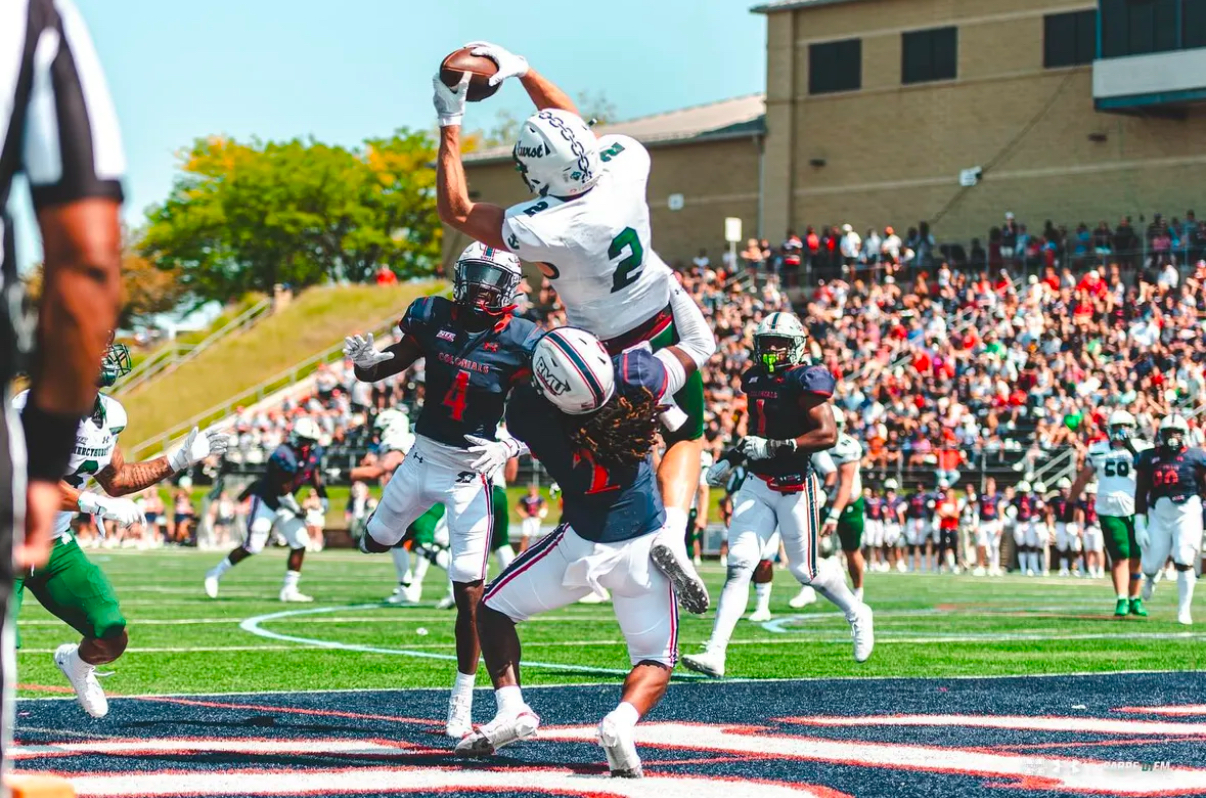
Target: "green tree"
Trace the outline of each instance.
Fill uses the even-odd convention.
[[[221,137],[200,138],[181,157],[180,172],[166,201],[150,209],[140,251],[159,268],[178,271],[180,286],[195,298],[227,301],[254,289],[269,293],[278,282],[303,287],[331,279],[367,280],[383,263],[402,277],[432,274],[439,264],[441,230],[433,197],[435,148],[429,135],[404,129],[387,138],[369,140],[356,150],[304,140],[244,143]]]
[[[617,110],[615,104],[609,100],[604,91],[591,92],[586,89],[577,94],[577,104],[582,118],[588,122],[594,120],[599,126],[617,122]]]

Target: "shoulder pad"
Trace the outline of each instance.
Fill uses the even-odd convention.
[[[638,348],[629,350],[612,358],[616,373],[622,385],[645,388],[659,399],[664,395],[668,381],[668,375],[662,363],[648,350]]]
[[[1098,455],[1106,453],[1111,448],[1108,441],[1099,440],[1090,444],[1087,451],[1088,455]]]
[[[28,396],[30,392],[26,389],[17,394],[11,401],[12,408],[19,411],[23,410],[27,402]]]
[[[862,446],[857,440],[843,432],[839,437],[837,442],[831,451],[834,456],[845,462],[860,460],[862,455]]]
[[[105,416],[110,430],[112,434],[117,435],[123,431],[128,423],[128,416],[122,404],[117,400],[109,396],[101,394],[100,399],[105,410]]]
[[[431,323],[436,303],[435,302],[439,297],[428,296],[415,299],[407,309],[403,318],[399,321],[398,326],[405,334],[416,334],[426,326]]]
[[[831,372],[823,366],[814,365],[810,366],[800,367],[792,371],[792,375],[803,391],[820,396],[831,397],[835,390],[836,382]]]
[[[522,257],[525,252],[543,249],[547,243],[544,228],[548,227],[539,221],[541,213],[564,203],[553,197],[538,197],[511,207],[506,210],[501,232],[507,248],[513,253]]]

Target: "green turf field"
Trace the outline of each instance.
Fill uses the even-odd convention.
[[[89,551],[113,579],[128,619],[131,647],[102,684],[113,694],[445,686],[451,679],[452,611],[435,611],[433,604],[444,592],[443,573],[432,567],[425,585],[425,606],[398,609],[377,604],[394,587],[391,558],[336,551],[308,555],[301,587],[317,599],[311,606],[276,602],[284,564],[283,550],[270,551],[241,565],[225,577],[219,600],[207,600],[200,584],[205,570],[222,556],[221,552],[165,551]],[[1175,587],[1161,583],[1150,605],[1151,618],[1118,620],[1110,618],[1113,602],[1106,580],[988,578],[884,574],[869,575],[866,599],[876,611],[877,648],[869,663],[853,663],[847,624],[824,600],[800,612],[789,609],[786,601],[797,592],[786,571],[778,571],[772,608],[777,618],[769,627],[741,622],[729,651],[728,672],[733,677],[994,675],[1153,669],[1199,669],[1206,665],[1205,628],[1185,629],[1174,622]],[[538,618],[521,628],[525,660],[567,666],[569,671],[530,666],[523,677],[528,683],[615,682],[616,675],[587,669],[626,669],[629,665],[610,607],[577,605]],[[21,618],[23,645],[19,660],[22,695],[43,695],[66,684],[49,656],[58,643],[75,640],[75,634],[28,597]],[[682,615],[681,652],[692,653],[709,634],[712,618]],[[703,568],[715,601],[724,573],[714,561]],[[1199,623],[1206,623],[1206,601],[1197,600]]]

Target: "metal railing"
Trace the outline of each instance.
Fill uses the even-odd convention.
[[[129,456],[136,460],[145,459],[146,455],[165,449],[173,439],[186,433],[194,426],[204,426],[218,421],[230,415],[234,409],[242,405],[256,403],[301,381],[317,370],[318,366],[342,359],[343,344],[340,342],[255,385],[248,388],[211,407],[132,447]],[[393,314],[366,328],[365,332],[380,337],[382,333],[390,333],[398,317]]]
[[[247,330],[271,313],[272,299],[265,297],[213,332],[200,342],[193,345],[172,342],[141,362],[138,366],[118,380],[113,389],[113,394],[120,395],[130,392],[156,378],[170,373],[198,356],[204,351],[228,337]]]

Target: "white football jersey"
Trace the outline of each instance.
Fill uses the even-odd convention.
[[[1095,506],[1097,514],[1122,517],[1134,515],[1134,497],[1136,488],[1135,455],[1151,447],[1146,441],[1133,440],[1134,453],[1125,448],[1119,449],[1113,448],[1108,440],[1094,442],[1089,448],[1087,454],[1088,461],[1095,470],[1098,490]]]
[[[94,414],[82,420],[77,431],[76,442],[70,457],[64,481],[73,487],[84,490],[91,486],[95,474],[110,464],[119,434],[123,431],[127,423],[127,416],[123,406],[116,400],[101,393],[99,397],[101,409],[99,414]],[[71,520],[79,513],[64,511],[56,515],[53,534],[56,539],[69,537]],[[23,409],[29,391],[24,391],[13,399],[14,409]]]
[[[396,451],[406,455],[414,442],[415,437],[410,428],[409,415],[398,412],[390,416],[390,422],[382,432],[380,438],[380,451],[384,453],[390,451]]]
[[[547,264],[556,274],[550,280],[565,305],[569,324],[581,327],[606,340],[625,334],[668,306],[673,279],[672,271],[653,250],[646,191],[651,162],[649,154],[640,143],[628,136],[610,135],[599,138],[604,173],[592,189],[568,200],[549,196],[536,198],[507,209],[501,235],[508,248],[524,261]]]
[[[863,454],[862,446],[857,440],[843,432],[833,447],[827,452],[835,466],[839,468],[848,463],[860,464]],[[861,469],[856,468],[851,490],[850,501],[855,501],[862,496],[863,490],[861,479]]]

